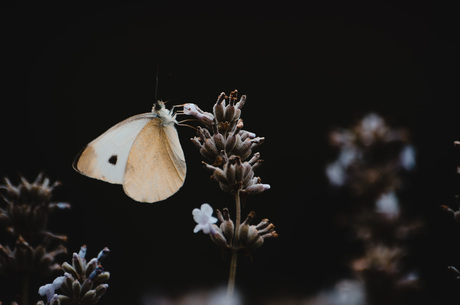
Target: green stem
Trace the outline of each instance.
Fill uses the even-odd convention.
[[[227,291],[227,299],[231,299],[233,296],[235,285],[236,272],[239,243],[239,238],[241,219],[241,205],[240,201],[239,190],[238,190],[235,195],[236,212],[235,233],[234,238],[232,244],[232,252],[229,277]]]

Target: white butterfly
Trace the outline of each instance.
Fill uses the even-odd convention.
[[[84,149],[76,158],[73,165],[74,169],[84,175],[111,183],[122,184],[125,192],[128,196],[137,201],[151,203],[163,200],[171,196],[179,190],[184,182],[186,174],[186,165],[184,155],[175,126],[177,122],[173,113],[165,108],[163,101],[158,101],[153,107],[151,112],[133,116],[115,125],[87,145]]]

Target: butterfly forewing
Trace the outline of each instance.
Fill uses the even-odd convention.
[[[143,113],[129,118],[117,124],[105,132],[100,136],[88,144],[82,152],[76,157],[73,166],[78,172],[87,176],[105,181],[110,183],[123,184],[124,180],[125,170],[129,154],[132,146],[139,133],[147,123],[151,121],[153,117],[153,113]]]

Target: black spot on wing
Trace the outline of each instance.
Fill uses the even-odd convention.
[[[116,165],[118,157],[116,156],[118,155],[113,155],[109,158],[108,162],[113,165]]]

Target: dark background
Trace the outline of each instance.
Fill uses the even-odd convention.
[[[438,205],[455,203],[459,180],[455,172],[460,153],[452,141],[460,139],[458,103],[459,60],[458,17],[452,5],[445,1],[427,1],[412,5],[386,1],[359,2],[335,1],[301,5],[289,2],[143,2],[111,5],[74,3],[45,4],[14,1],[3,5],[0,13],[2,56],[0,176],[7,176],[17,183],[20,174],[32,181],[41,170],[53,180],[62,181],[53,198],[72,203],[72,211],[56,213],[51,219],[51,231],[69,235],[68,248],[71,253],[87,243],[89,257],[93,257],[106,245],[113,251],[103,265],[111,274],[110,287],[101,304],[137,304],[145,292],[173,295],[200,288],[216,288],[226,284],[228,265],[212,242],[202,234],[193,234],[192,209],[208,201],[214,208],[233,207],[231,197],[222,193],[200,164],[201,158],[189,139],[195,135],[193,129],[178,127],[188,166],[187,180],[180,192],[168,200],[151,205],[137,203],[124,195],[122,188],[79,175],[71,167],[74,157],[84,145],[118,122],[132,115],[150,111],[154,98],[156,69],[160,66],[158,94],[160,98],[171,101],[170,105],[193,102],[209,112],[219,92],[236,89],[249,97],[242,113],[247,129],[267,138],[260,150],[265,163],[256,173],[273,189],[250,199],[244,211],[255,210],[259,219],[267,217],[277,226],[280,238],[266,242],[250,259],[241,257],[237,277],[237,285],[247,299],[268,296],[306,296],[333,285],[342,278],[349,277],[350,238],[335,222],[334,214],[348,203],[329,188],[323,167],[335,157],[326,135],[336,126],[349,126],[371,110],[381,114],[391,126],[411,129],[417,153],[417,166],[409,184],[407,197],[416,216],[424,220],[425,228],[411,248],[411,261],[418,271],[424,286],[413,298],[414,304],[458,304],[458,284],[447,270],[448,265],[460,266],[460,228]],[[7,280],[2,279],[0,290],[5,289]],[[51,278],[34,285],[38,286],[50,282]]]

